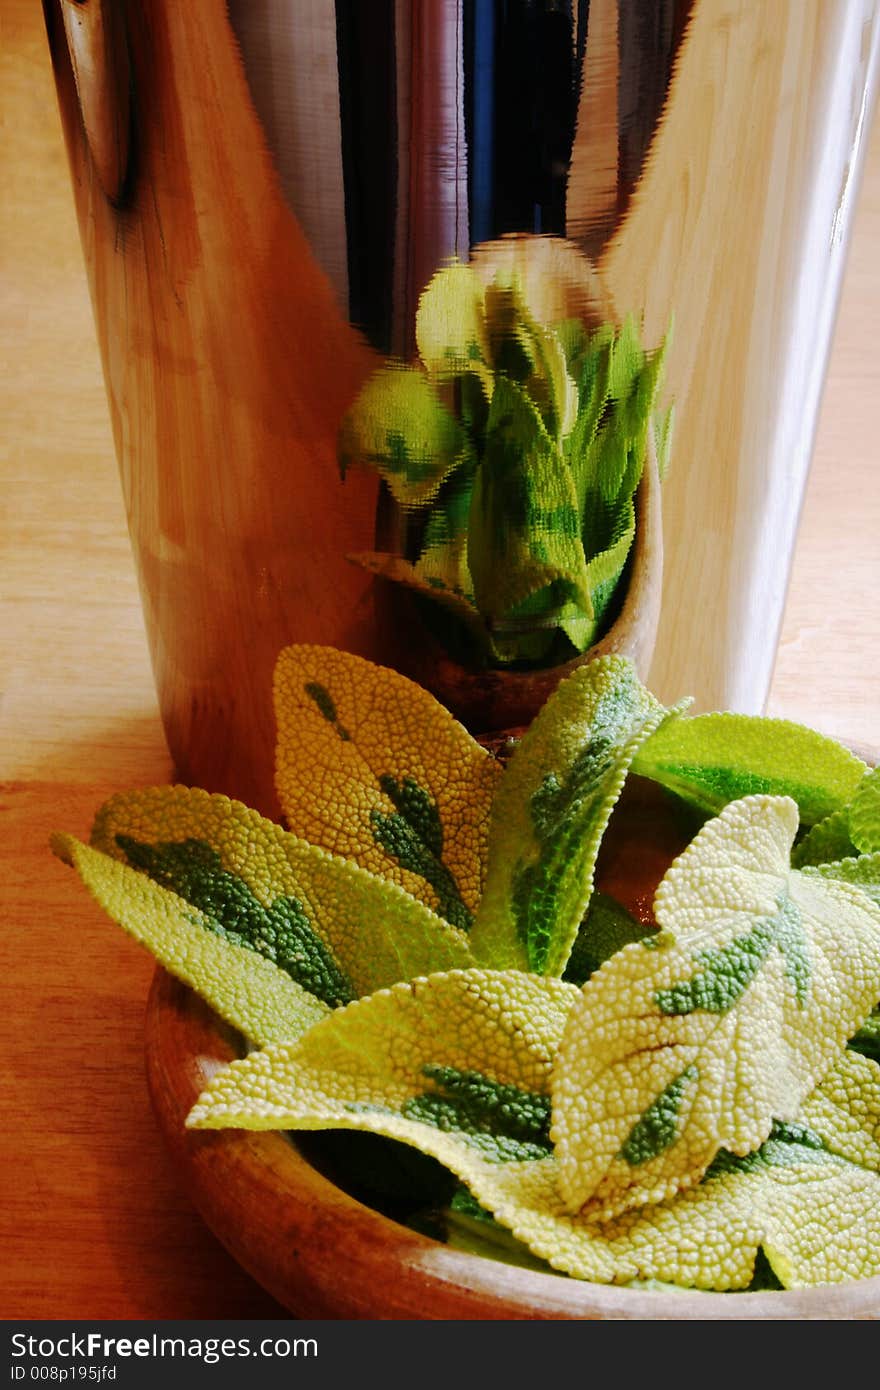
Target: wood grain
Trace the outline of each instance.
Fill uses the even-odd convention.
[[[0,1012],[3,1030],[2,1093],[8,1117],[0,1147],[4,1176],[0,1305],[4,1318],[282,1317],[284,1311],[228,1258],[183,1196],[150,1112],[143,1069],[143,1016],[153,968],[151,959],[113,927],[46,846],[55,827],[87,836],[93,812],[109,790],[167,781],[173,770],[159,718],[46,42],[38,7],[29,0],[3,0],[0,72],[5,138],[0,144],[0,275],[2,546],[3,705],[0,726],[3,826],[0,856],[3,932],[0,936]],[[876,456],[880,370],[875,327],[880,318],[880,129],[874,127],[768,706],[865,743],[878,743],[880,525]]]
[[[181,779],[237,796],[264,811],[277,813],[271,774],[274,733],[270,688],[276,653],[289,641],[328,641],[374,656],[368,577],[344,558],[371,545],[377,481],[363,470],[342,483],[335,454],[341,418],[375,361],[371,348],[342,315],[333,286],[312,255],[305,234],[283,197],[249,93],[224,2],[209,0],[198,8],[154,1],[124,7],[129,36],[135,147],[122,203],[107,200],[85,131],[58,0],[47,0],[47,23],[127,513],[166,736]]]

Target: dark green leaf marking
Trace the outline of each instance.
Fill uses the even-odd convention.
[[[786,778],[783,785],[778,777],[772,777],[726,765],[718,765],[659,762],[651,768],[650,777],[706,810],[715,811],[735,800],[754,794],[783,794],[791,796],[802,808],[815,801],[816,793],[815,787],[800,783],[794,778]]]
[[[551,1097],[526,1091],[514,1085],[499,1083],[477,1071],[461,1071],[450,1067],[429,1064],[423,1070],[425,1076],[435,1083],[436,1089],[406,1101],[401,1112],[407,1118],[423,1122],[443,1131],[456,1133],[492,1162],[519,1162],[546,1157],[552,1150],[549,1134]]]
[[[597,732],[586,747],[577,754],[563,780],[554,772],[549,772],[531,797],[530,812],[539,849],[537,859],[515,870],[512,885],[512,910],[518,936],[527,950],[530,969],[541,974],[546,965],[557,918],[557,904],[562,881],[559,871],[559,859],[575,828],[582,825],[585,817],[605,793],[607,777],[614,767],[619,748],[611,737]]]
[[[224,869],[219,853],[209,844],[193,838],[178,842],[143,843],[123,834],[116,834],[116,841],[132,865],[197,908],[215,934],[266,957],[314,996],[333,1007],[345,1004],[358,997],[325,944],[315,931],[301,902],[295,897],[278,897],[265,909],[242,879]]]
[[[796,906],[789,898],[782,898],[776,915],[760,921],[749,931],[735,938],[724,948],[698,951],[693,958],[702,968],[689,979],[657,993],[655,1000],[662,1013],[669,1015],[685,1015],[699,1009],[722,1015],[733,1007],[753,981],[772,948],[776,945],[784,956],[786,976],[793,982],[798,1003],[803,1008],[808,997],[811,975],[811,966],[807,942]]]
[[[329,691],[321,684],[317,682],[307,682],[304,687],[305,694],[314,702],[323,718],[335,728],[342,741],[350,741],[350,733],[339,723],[335,703]]]
[[[620,1151],[620,1156],[633,1168],[656,1157],[674,1143],[680,1131],[680,1110],[683,1097],[689,1086],[699,1078],[699,1070],[693,1063],[676,1076],[652,1103],[632,1128]]]
[[[374,809],[370,813],[371,828],[377,843],[405,869],[420,876],[432,887],[438,898],[437,912],[455,927],[468,931],[472,923],[472,913],[464,902],[454,876],[442,860],[443,842],[443,829],[437,805],[426,791],[412,777],[406,776],[401,781],[386,773],[379,780],[380,787],[396,807],[395,812],[390,814]]]

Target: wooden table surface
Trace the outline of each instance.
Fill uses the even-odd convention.
[[[31,0],[1,0],[3,122],[0,274],[2,281],[0,416],[2,420],[4,661],[0,769],[4,782],[2,988],[3,1050],[3,1210],[0,1318],[103,1318],[282,1317],[285,1313],[227,1257],[182,1196],[154,1126],[143,1076],[142,1017],[152,969],[151,959],[108,922],[46,846],[53,827],[87,836],[93,811],[111,790],[169,780],[172,772],[157,711],[39,6]],[[876,439],[880,429],[880,358],[875,345],[880,299],[876,252],[880,222],[880,130],[874,125],[768,709],[863,743],[878,743],[880,489],[876,485]]]

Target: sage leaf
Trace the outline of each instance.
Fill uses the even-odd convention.
[[[92,846],[137,868],[142,882],[152,879],[162,891],[191,906],[206,927],[269,959],[311,993],[333,1006],[414,975],[471,963],[465,936],[398,886],[301,839],[236,801],[185,787],[157,787],[116,795],[99,810],[92,833]]]
[[[880,852],[853,857],[849,857],[839,861],[812,866],[805,866],[803,871],[806,875],[817,874],[822,877],[852,884],[860,888],[880,908]]]
[[[866,773],[854,796],[848,812],[850,835],[855,846],[861,852],[869,854],[880,850],[880,767]]]
[[[793,867],[801,868],[822,865],[856,856],[858,852],[850,837],[848,807],[829,813],[816,822],[795,846],[792,856]]]
[[[454,263],[437,272],[420,295],[415,320],[416,344],[422,361],[428,372],[440,376],[463,374],[488,361],[489,353],[485,322],[485,291],[482,281],[473,268],[461,263]]]
[[[521,1188],[521,1170],[539,1168],[549,1152],[549,1091],[551,1066],[568,1011],[577,995],[574,986],[516,972],[472,970],[445,973],[383,991],[335,1013],[324,1026],[301,1039],[303,1045],[269,1047],[219,1072],[199,1098],[186,1123],[194,1128],[299,1129],[360,1129],[404,1141],[443,1162],[496,1215],[507,1210],[508,1192]],[[597,1267],[610,1277],[608,1261]]]
[[[217,1013],[252,1042],[261,1045],[298,1038],[329,1013],[329,1007],[307,991],[270,960],[215,930],[216,921],[125,863],[68,835],[56,834],[52,840],[53,850],[61,859],[73,866],[96,901],[130,936],[149,949],[163,967],[202,996]]]
[[[339,440],[340,464],[343,474],[355,463],[375,467],[397,502],[408,508],[422,505],[434,497],[443,481],[456,466],[466,443],[460,424],[445,407],[431,382],[421,370],[398,365],[380,367],[367,381],[342,423]]]
[[[830,1151],[873,1172],[880,1172],[880,1066],[877,1061],[847,1049],[840,1056],[818,1087],[808,1097],[799,1113],[799,1121],[815,1132]]]
[[[276,750],[276,787],[287,822],[296,835],[397,884],[456,927],[467,930],[482,894],[488,839],[488,815],[501,767],[438,702],[413,681],[363,659],[333,648],[301,645],[284,649],[275,670]]]
[[[763,793],[790,796],[797,802],[800,821],[809,827],[848,805],[866,770],[865,763],[836,741],[791,721],[728,713],[713,713],[669,722],[646,742],[634,760],[633,771],[660,783],[703,811],[713,813],[742,796]]]
[[[560,1160],[561,1188],[568,1206],[604,1220],[634,1206],[658,1202],[699,1181],[720,1149],[744,1156],[768,1138],[774,1120],[791,1120],[880,996],[880,911],[856,888],[790,869],[790,849],[798,825],[797,808],[789,798],[754,796],[737,801],[704,826],[661,881],[654,903],[660,933],[614,954],[586,984],[567,1024],[553,1079],[553,1134]]]
[[[476,958],[495,968],[519,968],[549,975],[562,975],[592,891],[594,867],[600,841],[638,745],[670,714],[639,682],[631,662],[625,658],[607,655],[580,668],[560,684],[526,732],[507,765],[492,804],[486,885],[469,939]]]
[[[551,615],[565,602],[573,598],[590,617],[591,609],[575,494],[570,472],[529,397],[514,382],[498,378],[488,419],[484,457],[475,479],[469,519],[468,561],[476,602],[491,631],[514,614],[526,600],[543,591],[546,597],[546,614]]]
[[[650,934],[644,923],[638,921],[613,896],[594,890],[586,913],[578,932],[562,978],[581,986],[614,954],[625,946],[641,940]]]

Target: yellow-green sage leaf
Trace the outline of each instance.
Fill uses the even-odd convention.
[[[472,267],[458,262],[438,271],[420,295],[415,321],[416,344],[423,364],[430,373],[440,376],[462,374],[489,360],[485,320],[485,291],[483,282]]]
[[[188,1125],[199,1128],[298,1129],[360,1129],[398,1139],[438,1159],[467,1184],[481,1203],[496,1212],[507,1210],[508,1191],[519,1192],[523,1179],[511,1171],[539,1166],[548,1153],[550,1069],[568,1011],[578,994],[574,986],[517,972],[452,971],[378,993],[336,1012],[305,1046],[271,1047],[233,1064],[213,1078],[189,1115]],[[599,1259],[596,1272],[609,1278],[610,1268]]]
[[[436,700],[415,683],[395,672],[330,647],[293,646],[281,652],[275,671],[275,705],[277,726],[276,785],[283,812],[293,833],[400,885],[456,928],[468,930],[482,893],[488,837],[488,815],[501,767]]]
[[[400,887],[291,834],[247,807],[223,796],[183,787],[160,787],[115,795],[98,813],[91,839],[96,848],[124,861],[191,904],[219,932],[271,960],[307,990],[333,1007],[400,980],[434,970],[465,966],[471,961],[465,937]]]
[[[790,850],[799,821],[792,799],[754,796],[733,803],[703,828],[662,879],[654,902],[659,934],[617,952],[590,978],[570,1016],[556,1064],[553,1088],[553,1135],[560,1161],[562,1190],[567,1204],[605,1220],[631,1207],[658,1202],[699,1181],[720,1149],[742,1157],[767,1139],[774,1120],[791,1121],[880,996],[880,911],[857,888],[790,869]]]
[[[504,377],[498,377],[487,424],[485,451],[475,479],[471,502],[468,537],[468,563],[477,604],[491,631],[511,618],[526,601],[541,593],[545,620],[550,620],[566,601],[575,600],[588,618],[592,614],[576,497],[569,467],[545,426],[537,408],[520,386]]]
[[[806,1099],[799,1114],[799,1122],[807,1126],[820,1137],[830,1151],[873,1172],[880,1172],[880,1063],[847,1048],[840,1056],[819,1085]]]
[[[834,862],[807,866],[802,870],[806,874],[817,874],[822,877],[852,884],[858,887],[870,897],[874,903],[880,906],[880,852],[850,857]]]
[[[557,688],[521,740],[507,766],[492,805],[486,885],[470,938],[475,957],[495,968],[517,968],[555,976],[563,972],[592,891],[594,866],[601,839],[637,747],[670,714],[640,683],[631,662],[620,656],[605,656],[580,667]]]
[[[856,856],[858,852],[850,837],[848,808],[842,808],[817,821],[796,845],[792,854],[792,865],[798,868],[823,865]]]
[[[859,786],[849,808],[848,816],[850,833],[853,843],[860,852],[868,854],[880,851],[880,767],[866,774]]]
[[[405,1142],[440,1160],[467,1185],[474,1198],[536,1255],[567,1274],[604,1283],[651,1279],[710,1289],[745,1288],[751,1280],[758,1248],[765,1244],[785,1280],[794,1286],[868,1275],[877,1271],[877,1176],[830,1152],[803,1126],[775,1133],[759,1152],[738,1160],[722,1155],[700,1186],[658,1207],[645,1208],[603,1225],[566,1210],[558,1191],[559,1164],[548,1148],[547,1095],[551,1065],[575,990],[560,983],[512,972],[467,971],[400,985],[343,1009],[294,1045],[267,1048],[221,1071],[201,1095],[187,1122],[197,1128],[365,1130]]]
[[[880,1273],[880,1177],[831,1151],[805,1125],[777,1126],[760,1150],[741,1158],[721,1153],[700,1184],[658,1205],[642,1207],[606,1222],[567,1210],[559,1192],[559,1161],[553,1156],[505,1165],[494,1194],[483,1203],[531,1252],[565,1274],[590,1281],[626,1284],[660,1281],[664,1285],[721,1292],[746,1289],[752,1284],[758,1252],[762,1250],[783,1288],[801,1288],[871,1277]]]
[[[374,466],[399,504],[410,509],[434,498],[442,482],[457,465],[465,442],[460,425],[444,405],[431,382],[422,370],[394,364],[381,367],[368,379],[342,423],[339,440],[339,456],[343,473],[355,463]]]
[[[163,967],[201,995],[220,1016],[257,1045],[296,1039],[330,1013],[329,1007],[307,991],[270,960],[216,932],[208,916],[129,865],[68,835],[56,834],[51,841],[55,854],[76,868],[89,891],[102,908],[137,941],[148,948]]]

